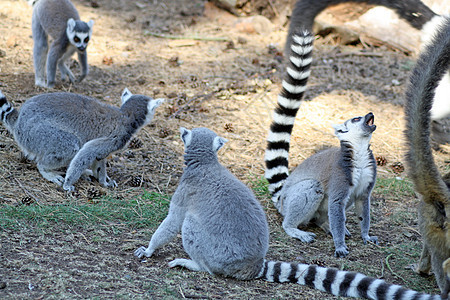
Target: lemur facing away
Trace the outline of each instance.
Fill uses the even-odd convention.
[[[417,272],[429,274],[430,268],[435,275],[437,282],[442,293],[443,299],[447,299],[450,288],[450,231],[449,227],[450,205],[450,172],[442,178],[434,161],[430,143],[430,112],[435,92],[439,82],[445,75],[450,66],[450,16],[441,25],[439,30],[420,55],[416,65],[410,77],[410,82],[406,92],[405,116],[406,120],[406,136],[408,145],[407,160],[409,166],[408,171],[414,183],[415,189],[421,196],[421,201],[419,209],[419,225],[423,240],[423,251],[417,268]],[[450,105],[450,95],[447,93],[447,105]]]
[[[185,146],[185,168],[179,184],[171,200],[168,215],[153,235],[147,247],[140,247],[133,254],[140,258],[144,256],[149,257],[159,248],[171,241],[181,232],[184,249],[191,259],[176,258],[169,263],[169,267],[181,266],[193,271],[204,271],[213,274],[242,280],[261,279],[271,282],[289,282],[308,286],[334,295],[372,299],[440,299],[439,296],[422,295],[397,285],[391,285],[380,279],[371,278],[359,273],[351,272],[305,264],[269,261],[265,259],[269,244],[269,233],[267,221],[262,207],[251,191],[222,165],[218,161],[217,152],[226,141],[207,128],[198,128],[190,130],[181,127],[181,138]]]
[[[372,133],[376,128],[374,124],[374,115],[370,113],[363,117],[353,118],[340,125],[335,125],[335,131],[342,147],[329,149],[316,154],[306,160],[295,169],[293,173],[289,176],[288,163],[290,140],[296,114],[299,108],[305,90],[311,62],[311,56],[313,36],[306,32],[301,35],[295,35],[291,44],[291,49],[286,77],[282,83],[282,90],[278,97],[278,104],[273,116],[273,122],[270,128],[265,158],[266,166],[266,172],[265,176],[269,183],[269,189],[272,195],[272,199],[279,212],[284,216],[283,227],[287,234],[304,242],[312,242],[315,236],[313,233],[301,231],[297,227],[313,221],[327,232],[332,234],[335,246],[335,255],[339,257],[348,255],[348,250],[345,244],[345,236],[350,234],[345,226],[345,210],[354,204],[361,223],[361,233],[364,243],[368,241],[377,243],[377,237],[369,237],[370,217],[370,195],[376,179],[376,163],[369,147]]]
[[[76,81],[74,76],[70,70],[65,64],[65,61],[77,52],[82,71],[78,81],[82,81],[87,76],[89,71],[87,59],[87,46],[92,34],[92,28],[94,23],[91,19],[88,23],[81,21],[78,12],[70,0],[38,0],[33,3],[32,28],[32,34],[34,42],[33,54],[34,58],[35,76],[35,86],[52,88],[55,84],[56,69],[58,67],[61,73],[61,79],[64,81],[68,78],[72,84]],[[48,45],[48,35],[53,39],[49,50]],[[45,80],[45,70],[47,77],[47,83]]]
[[[143,95],[134,95],[126,88],[121,95],[122,104],[120,108],[105,104],[93,98],[71,93],[55,93],[43,94],[32,97],[23,104],[20,110],[13,108],[0,91],[0,119],[8,130],[13,136],[20,148],[29,159],[36,161],[38,170],[44,178],[62,186],[67,191],[73,191],[75,183],[83,173],[94,176],[104,187],[115,187],[117,183],[106,175],[106,158],[112,153],[125,147],[133,135],[152,120],[156,108],[162,103],[164,99],[153,99]],[[55,171],[63,167],[67,167],[65,178]]]

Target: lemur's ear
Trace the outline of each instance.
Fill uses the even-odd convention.
[[[126,88],[125,88],[122,93],[121,96],[121,100],[122,104],[123,104],[130,99],[133,94]]]
[[[213,150],[216,152],[223,147],[228,140],[219,136],[218,136],[214,138],[213,145]]]
[[[348,132],[348,130],[346,126],[344,125],[346,124],[333,124],[332,126],[335,130],[335,135],[337,135]]]
[[[69,32],[73,32],[74,30],[74,28],[76,24],[75,20],[73,18],[69,18],[67,22],[67,30],[68,28]]]
[[[190,145],[192,138],[192,132],[189,130],[183,127],[180,127],[180,136],[186,148]]]
[[[95,21],[91,20],[86,24],[89,26],[89,27],[91,31],[94,24],[94,22]]]

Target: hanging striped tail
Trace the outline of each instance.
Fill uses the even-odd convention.
[[[270,282],[287,283],[295,283],[308,286],[318,290],[338,296],[363,298],[367,299],[382,300],[394,299],[399,300],[405,300],[418,299],[423,300],[430,299],[437,300],[442,298],[440,296],[434,295],[422,294],[412,290],[405,289],[404,287],[387,283],[383,280],[366,276],[360,273],[355,272],[343,271],[332,268],[325,268],[312,265],[282,262],[266,261],[258,277]]]
[[[269,189],[274,203],[278,203],[279,193],[285,181],[289,174],[288,169],[288,161],[290,141],[291,135],[295,120],[296,115],[302,100],[310,72],[310,68],[312,60],[312,53],[314,36],[308,31],[304,31],[293,35],[288,64],[286,70],[285,78],[282,83],[282,89],[278,97],[278,104],[273,114],[273,119],[268,136],[268,143],[265,156],[266,170],[265,176],[269,183]]]
[[[0,120],[9,131],[12,132],[12,127],[17,119],[18,112],[17,114],[17,112],[7,100],[4,94],[0,91]]]

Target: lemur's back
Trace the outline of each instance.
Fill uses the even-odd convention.
[[[332,172],[335,172],[339,169],[336,166],[339,159],[340,152],[340,148],[336,147],[332,147],[325,150],[319,152],[309,157],[305,160],[298,166],[294,170],[291,174],[286,181],[285,186],[289,187],[291,184],[295,184],[301,180],[310,179],[315,179],[327,185],[329,177],[333,176]],[[321,165],[321,168],[316,167]]]
[[[212,273],[244,279],[254,278],[261,268],[268,246],[268,227],[265,215],[260,205],[249,188],[242,183],[224,167],[215,159],[198,159],[192,164],[187,165],[176,193],[185,195],[187,209],[182,231],[184,247],[191,258],[198,262],[202,262],[206,268]],[[196,143],[192,142],[193,149]],[[205,157],[209,155],[201,153]],[[193,130],[195,136],[197,131]]]
[[[80,18],[78,13],[76,9],[72,3],[68,0],[40,0],[36,2],[33,8],[34,13],[34,17],[39,19],[40,23],[43,28],[48,34],[54,38],[60,38],[61,33],[65,33],[66,29],[67,20],[71,18],[75,20],[79,20]],[[40,17],[47,13],[48,15],[48,10],[52,10],[52,18]]]
[[[107,136],[115,130],[120,110],[119,108],[105,105],[94,99],[85,96],[69,93],[50,93],[36,96],[30,99],[21,107],[16,125],[15,136],[21,140],[27,138],[27,133],[38,125],[42,125],[55,128],[75,135],[80,141],[82,145],[87,141],[100,136]]]

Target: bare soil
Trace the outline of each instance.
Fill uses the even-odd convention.
[[[88,180],[77,181],[75,194],[69,195],[40,176],[34,164],[23,157],[10,134],[0,125],[0,204],[22,205],[28,201],[51,205],[71,201],[88,204],[96,194],[127,199],[141,195],[143,190],[172,194],[182,173],[182,143],[178,136],[179,128],[208,127],[230,141],[219,153],[220,161],[249,186],[263,176],[265,140],[277,94],[280,89],[284,41],[287,33],[286,23],[275,20],[261,34],[235,24],[244,20],[213,7],[210,3],[200,0],[157,1],[151,0],[130,1],[120,0],[74,1],[83,20],[94,19],[94,33],[88,48],[90,73],[83,82],[73,85],[57,81],[56,89],[49,90],[35,87],[32,59],[31,8],[24,0],[2,0],[0,7],[0,89],[14,105],[19,106],[30,97],[44,92],[69,91],[91,96],[113,105],[120,105],[120,93],[127,86],[131,92],[168,99],[157,111],[152,124],[141,130],[129,148],[112,155],[108,165],[108,174],[118,182],[118,188],[109,191]],[[350,255],[344,259],[335,259],[332,239],[316,227],[307,228],[318,235],[317,241],[307,245],[287,237],[281,228],[281,218],[266,195],[260,197],[271,228],[269,259],[306,262],[362,272],[419,290],[436,293],[438,289],[433,277],[421,277],[407,268],[419,258],[421,238],[418,232],[416,210],[418,199],[411,191],[403,164],[404,146],[403,94],[415,57],[381,46],[362,45],[346,46],[337,44],[334,35],[316,40],[313,67],[305,102],[299,112],[292,139],[291,164],[295,165],[322,147],[338,145],[330,125],[372,111],[378,128],[373,136],[372,150],[380,162],[378,173],[383,183],[373,193],[371,234],[379,236],[379,245],[362,245],[356,218],[350,212],[348,228],[353,235],[348,240]],[[0,298],[16,299],[147,298],[162,299],[185,298],[208,299],[279,299],[339,299],[308,288],[292,284],[271,284],[259,280],[243,282],[180,269],[168,269],[167,262],[176,257],[186,257],[179,238],[143,262],[132,256],[136,248],[147,243],[154,229],[122,230],[119,225],[92,228],[61,223],[48,228],[16,231],[0,227]],[[448,167],[448,146],[443,146],[436,154],[436,162],[442,170]],[[391,183],[396,181],[410,188],[406,192]],[[71,60],[73,72],[79,72],[78,62]]]

